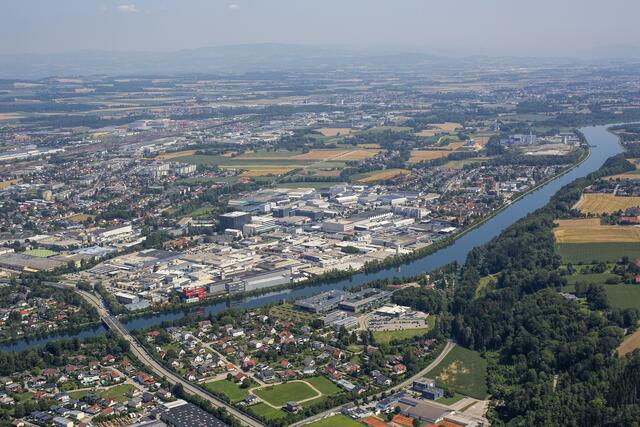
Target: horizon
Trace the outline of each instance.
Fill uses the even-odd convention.
[[[173,0],[101,1],[96,3],[73,0],[57,3],[42,0],[8,1],[0,6],[6,22],[0,30],[0,37],[10,42],[0,46],[0,54],[65,54],[87,51],[164,53],[213,47],[271,44],[292,44],[311,47],[397,49],[455,56],[575,57],[616,46],[635,51],[640,49],[640,33],[636,30],[634,17],[640,13],[640,3],[629,0],[617,0],[604,9],[597,0],[568,0],[559,5],[547,0],[539,2],[514,4],[506,0],[488,0],[480,5],[472,0],[460,0],[451,5],[415,0],[406,0],[399,4],[378,0],[369,1],[357,0],[344,4],[329,0],[321,4],[308,2],[303,5],[293,0],[266,2],[253,0],[214,1],[194,0],[179,2]]]

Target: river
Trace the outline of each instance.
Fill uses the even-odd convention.
[[[230,307],[255,308],[283,300],[298,298],[333,289],[341,289],[357,286],[378,279],[398,277],[410,277],[433,270],[455,261],[462,264],[471,249],[487,242],[501,233],[504,229],[533,211],[545,205],[561,187],[600,168],[607,159],[623,151],[616,136],[607,131],[607,126],[594,126],[580,129],[591,146],[591,155],[579,165],[567,173],[552,180],[516,201],[476,228],[463,235],[452,244],[432,254],[400,266],[387,269],[372,273],[358,273],[348,279],[325,284],[318,284],[301,288],[270,293],[231,302],[220,302],[181,311],[164,313],[133,319],[125,323],[126,329],[133,330],[153,326],[167,320],[175,320],[190,314],[197,315],[206,315],[219,312]],[[15,351],[42,345],[51,339],[76,337],[83,338],[106,333],[103,326],[73,334],[60,334],[40,339],[22,340],[0,346],[0,350]]]

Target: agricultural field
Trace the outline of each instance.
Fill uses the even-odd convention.
[[[612,273],[608,273],[604,273],[586,274],[575,273],[567,276],[567,282],[569,285],[573,285],[577,283],[592,284],[605,284],[607,280],[615,279],[621,277],[617,275]]]
[[[341,149],[313,149],[306,153],[298,151],[260,151],[244,154],[233,159],[238,160],[250,159],[254,160],[258,159],[269,160],[290,160],[313,161],[351,161],[367,159],[373,157],[380,152],[380,149],[352,148]]]
[[[25,255],[29,255],[44,258],[50,257],[58,254],[58,252],[46,249],[34,249],[23,252]]]
[[[625,242],[630,243],[640,243],[640,228],[627,226],[609,225],[601,225],[599,218],[590,218],[592,219],[558,220],[555,221],[554,235],[557,243],[561,244],[570,243],[621,243]]]
[[[457,128],[461,127],[461,124],[452,122],[446,122],[439,124],[432,124],[430,129],[426,129],[416,133],[416,135],[424,137],[430,137],[435,135],[439,133],[453,133]]]
[[[3,190],[10,187],[11,186],[20,182],[20,180],[18,179],[12,179],[10,180],[0,181],[0,190]]]
[[[254,394],[272,405],[280,407],[285,405],[289,401],[294,401],[298,402],[320,396],[313,389],[303,382],[293,381],[272,386],[268,386],[251,390]]]
[[[156,156],[155,159],[160,160],[169,160],[187,156],[190,156],[195,154],[196,150],[183,150],[185,151],[180,151],[169,153],[163,153]]]
[[[319,181],[317,182],[301,182],[279,183],[277,184],[276,188],[292,189],[303,188],[309,188],[318,189],[335,185],[345,184],[342,182],[325,182]]]
[[[292,159],[301,160],[328,161],[354,161],[366,159],[373,157],[379,153],[381,149],[364,149],[360,148],[358,149],[316,149],[312,150],[307,153],[299,154],[292,157]]]
[[[640,258],[640,243],[564,243],[556,245],[556,251],[562,258],[563,262],[568,263],[570,262],[575,264],[588,263],[595,261],[614,262],[627,255],[632,260]]]
[[[606,284],[603,282],[593,282],[593,284],[602,284],[606,292],[609,305],[613,308],[625,309],[629,308],[640,309],[640,285],[630,284]],[[575,293],[575,285],[568,285],[561,288],[562,292]]]
[[[242,389],[239,385],[232,381],[224,380],[215,381],[202,384],[204,388],[216,394],[221,394],[225,396],[232,402],[238,402],[242,400],[249,394],[248,389]]]
[[[476,158],[471,158],[460,160],[453,160],[449,161],[442,166],[443,168],[457,170],[463,169],[465,165],[490,161],[493,157],[474,157]]]
[[[410,171],[405,169],[390,169],[386,170],[369,172],[361,175],[356,175],[354,178],[359,182],[364,183],[368,183],[372,182],[385,180],[390,179],[396,177],[400,175],[406,175],[410,174]]]
[[[361,427],[364,425],[343,415],[334,415],[313,423],[307,425],[307,427]]]
[[[452,391],[479,399],[485,399],[488,393],[486,384],[487,366],[487,361],[481,357],[479,353],[456,345],[444,359],[428,376],[435,379],[437,384]]]
[[[582,212],[597,215],[601,215],[605,213],[611,213],[619,211],[623,211],[628,208],[635,207],[640,207],[640,197],[626,197],[614,196],[613,194],[585,193],[576,205],[576,208]],[[636,179],[640,178],[638,175]]]
[[[320,128],[314,130],[322,134],[323,136],[328,137],[345,136],[349,135],[353,133],[353,129],[349,128]]]
[[[412,150],[410,160],[409,158],[409,163],[417,163],[423,161],[432,160],[447,157],[452,151],[444,149],[442,150]]]

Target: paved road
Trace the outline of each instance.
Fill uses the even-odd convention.
[[[438,365],[456,345],[452,340],[448,340],[448,341],[441,353],[425,368],[396,386],[386,390],[388,392],[394,392],[406,387],[411,384],[416,379],[423,377]],[[343,405],[341,405],[325,411],[305,419],[291,425],[291,427],[297,427],[317,421],[337,413],[339,413]],[[378,394],[375,398],[380,398]]]
[[[92,305],[97,309],[102,319],[110,330],[117,332],[130,343],[131,352],[144,364],[156,374],[165,378],[170,384],[181,384],[185,392],[198,396],[207,400],[216,407],[224,407],[229,414],[241,421],[244,425],[252,427],[261,427],[265,425],[257,420],[241,412],[232,406],[223,401],[216,398],[204,390],[185,380],[156,361],[147,351],[129,332],[118,320],[110,314],[104,306],[102,300],[93,294],[79,290],[75,290],[81,295]]]

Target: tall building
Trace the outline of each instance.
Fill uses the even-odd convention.
[[[219,230],[223,231],[227,229],[231,229],[242,230],[243,226],[251,222],[252,215],[250,213],[239,211],[232,212],[220,215],[219,220]]]

